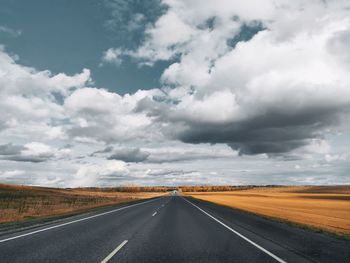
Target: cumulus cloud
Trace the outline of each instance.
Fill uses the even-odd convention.
[[[179,58],[164,71],[162,78],[167,94],[163,100],[141,101],[139,109],[146,111],[163,125],[162,132],[170,138],[180,140],[187,143],[225,143],[243,154],[258,154],[265,153],[272,155],[285,154],[323,139],[326,133],[336,129],[340,119],[349,114],[350,104],[350,79],[347,74],[348,64],[345,48],[350,30],[350,24],[346,2],[299,1],[293,2],[286,1],[276,4],[272,1],[266,1],[263,8],[258,10],[252,1],[230,1],[225,5],[216,5],[211,1],[200,4],[196,1],[164,1],[168,6],[167,12],[148,30],[149,36],[135,54],[143,60],[149,61]],[[165,39],[168,34],[164,28],[171,24],[171,18],[182,20],[175,38]],[[234,45],[230,45],[230,41],[240,34],[245,26],[250,24],[253,29],[255,24],[256,30],[248,38],[236,39]]]
[[[49,71],[38,71],[33,68],[23,66],[17,63],[17,58],[11,56],[6,53],[2,46],[0,49],[0,93],[1,99],[0,110],[2,113],[0,117],[0,130],[11,130],[11,134],[16,134],[21,135],[30,133],[34,129],[37,133],[42,132],[41,136],[58,137],[63,137],[63,131],[61,127],[56,127],[55,123],[67,118],[65,111],[60,102],[60,98],[67,96],[75,89],[79,88],[90,82],[90,71],[85,69],[79,74],[71,76],[62,73],[54,75]]]
[[[88,164],[82,165],[72,177],[70,177],[69,183],[72,187],[93,186],[100,185],[109,181],[128,180],[129,176],[129,171],[127,168],[125,163],[121,161],[116,161],[112,160],[101,163],[97,164]]]
[[[162,134],[171,139],[176,139],[188,143],[225,143],[243,154],[257,154],[266,153],[271,156],[285,154],[313,143],[314,140],[323,140],[326,133],[339,124],[339,119],[349,114],[350,107],[349,80],[346,71],[349,63],[345,55],[350,27],[345,1],[330,2],[314,1],[282,1],[278,3],[266,0],[262,8],[256,8],[256,1],[228,1],[224,4],[216,5],[213,0],[202,4],[197,1],[166,1],[162,2],[168,8],[154,24],[148,27],[145,33],[146,37],[142,45],[135,50],[125,50],[124,54],[140,60],[140,63],[150,65],[159,60],[177,60],[164,71],[161,79],[164,85],[163,90],[168,94],[162,99],[144,99],[139,102],[137,110],[146,112],[160,123]]]
[[[119,65],[121,64],[123,60],[122,59],[123,51],[119,48],[111,48],[109,49],[103,53],[102,60],[102,62],[109,63],[113,63],[117,65]]]
[[[136,139],[148,138],[153,136],[157,136],[156,132],[152,134],[145,134],[145,130],[152,125],[152,119],[148,117],[146,113],[139,112],[135,112],[135,108],[140,100],[162,93],[159,90],[139,91],[131,95],[128,94],[121,96],[115,93],[102,89],[87,87],[78,89],[65,99],[64,105],[65,109],[69,112],[71,124],[67,129],[69,136],[75,138],[80,138],[84,137],[108,143]]]
[[[58,74],[21,65],[18,57],[7,53],[4,48],[0,47],[0,153],[1,175],[16,183],[15,177],[23,180],[30,175],[31,181],[53,185],[87,186],[99,183],[135,181],[143,183],[188,183],[204,181],[228,183],[264,182],[264,178],[270,174],[271,182],[305,182],[317,180],[328,183],[327,175],[337,177],[337,182],[344,182],[347,156],[333,151],[329,138],[342,129],[349,129],[343,124],[349,121],[350,100],[349,53],[350,25],[348,1],[297,0],[263,1],[224,0],[218,6],[217,1],[181,0],[152,1],[151,6],[160,6],[154,14],[151,7],[144,12],[129,9],[129,5],[118,0],[107,3],[115,10],[105,26],[111,31],[142,32],[135,45],[112,47],[103,54],[103,63],[121,63],[125,57],[141,65],[153,66],[157,61],[166,61],[170,64],[161,75],[159,89],[143,90],[124,95],[94,86],[89,69],[73,75]],[[119,29],[118,18],[127,9],[126,22]],[[303,179],[295,173],[302,171],[311,174]],[[334,163],[342,164],[343,169],[334,167]],[[316,177],[321,168],[325,169],[320,177]],[[70,148],[61,147],[72,143]]]

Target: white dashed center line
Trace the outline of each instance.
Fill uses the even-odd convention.
[[[106,258],[101,261],[101,263],[106,263],[121,249],[128,241],[129,240],[124,240],[121,244],[114,249]]]

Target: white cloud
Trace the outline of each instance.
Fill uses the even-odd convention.
[[[81,166],[73,177],[69,180],[68,184],[74,187],[78,187],[95,186],[107,181],[115,179],[117,182],[119,178],[127,180],[129,172],[127,168],[125,163],[121,161],[106,161],[100,164],[85,164]]]
[[[21,154],[25,157],[34,157],[46,159],[53,158],[61,158],[68,157],[71,151],[72,150],[64,148],[62,149],[58,149],[46,144],[38,142],[33,142],[29,143],[25,143],[24,148],[21,152]]]
[[[22,35],[22,31],[20,30],[16,30],[6,26],[0,25],[0,34],[5,34],[11,37],[18,37]]]
[[[53,152],[53,148],[48,145],[42,143],[36,142],[32,142],[24,145],[24,149],[21,152],[22,155],[27,156],[35,156],[47,158],[53,157],[54,153]]]
[[[65,119],[64,110],[56,96],[66,96],[74,90],[87,84],[90,80],[90,70],[84,69],[82,73],[71,76],[62,73],[54,75],[47,71],[38,71],[34,69],[17,64],[15,58],[9,56],[1,47],[0,52],[0,93],[1,99],[0,110],[2,114],[0,117],[0,129],[10,128],[12,134],[22,134],[31,129],[42,130],[46,130],[45,133],[50,133],[46,127],[53,119]]]
[[[111,48],[109,49],[103,53],[102,60],[103,62],[108,63],[113,63],[117,65],[119,65],[121,64],[123,60],[122,61],[123,51],[119,48]]]
[[[350,153],[341,153],[339,154],[327,154],[325,155],[325,159],[327,163],[343,161],[348,161],[350,158]]]
[[[4,93],[10,94],[30,96],[43,97],[45,96],[52,100],[51,93],[56,92],[66,96],[72,89],[81,87],[87,84],[90,80],[90,72],[88,69],[84,69],[82,73],[71,76],[67,76],[66,74],[62,73],[54,75],[49,71],[38,71],[33,68],[23,66],[16,63],[16,57],[11,57],[5,52],[3,47],[1,47],[0,54],[0,74],[1,92]]]
[[[149,138],[157,135],[146,133],[147,128],[152,125],[152,121],[145,113],[135,112],[135,108],[140,100],[151,97],[160,93],[158,90],[143,91],[139,91],[132,95],[127,94],[123,96],[102,89],[92,88],[83,88],[77,90],[65,99],[64,105],[68,113],[71,117],[71,125],[68,129],[68,132],[71,137],[85,137],[107,142],[123,141],[127,140],[136,139]]]
[[[167,60],[171,58],[175,55],[177,50],[181,45],[186,43],[195,33],[195,31],[192,27],[179,17],[179,14],[170,10],[158,19],[154,27],[151,27],[146,30],[146,35],[148,36],[148,40],[143,47],[139,49],[137,53],[133,54],[133,56],[142,58]]]

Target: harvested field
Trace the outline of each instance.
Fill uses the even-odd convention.
[[[166,194],[163,192],[132,192],[131,190],[127,192],[119,192],[94,188],[93,190],[81,188],[73,189],[65,189],[38,187],[8,185],[0,184],[0,223],[11,222],[34,218],[61,215],[72,213],[98,207],[110,205],[137,200],[150,198]]]
[[[247,211],[261,215],[308,226],[314,228],[340,234],[350,235],[350,186],[322,186],[318,187],[306,186],[301,187],[256,187],[244,190],[229,191],[221,192],[185,192],[184,194],[199,199]]]

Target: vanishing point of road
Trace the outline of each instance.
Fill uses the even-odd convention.
[[[138,262],[241,262],[349,262],[350,256],[350,241],[335,238],[325,234],[313,232],[229,208],[177,195],[171,195],[152,199],[131,204],[121,205],[98,212],[80,215],[51,223],[1,235],[0,240],[0,262],[61,262]]]

